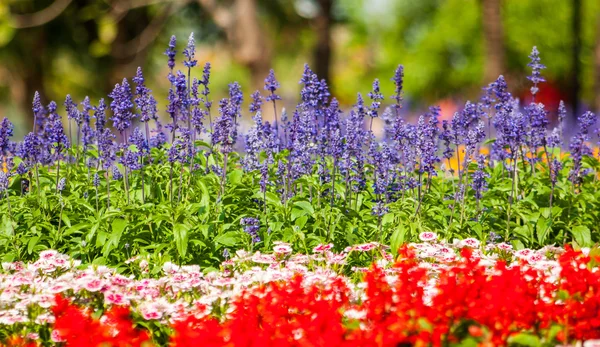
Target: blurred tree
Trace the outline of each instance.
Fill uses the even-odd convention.
[[[505,58],[504,35],[503,23],[501,13],[502,0],[482,0],[481,5],[482,13],[481,17],[485,44],[485,58],[484,81],[493,81],[500,75],[505,73]]]

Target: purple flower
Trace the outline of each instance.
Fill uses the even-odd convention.
[[[240,224],[242,225],[244,232],[251,236],[252,238],[252,243],[255,243],[260,242],[260,238],[258,234],[258,232],[260,228],[260,222],[258,219],[250,217],[245,217],[240,220]]]
[[[148,152],[149,150],[148,142],[147,141],[140,129],[136,127],[133,131],[129,138],[129,143],[134,145],[136,146],[138,151],[143,154]]]
[[[262,97],[259,91],[258,90],[251,94],[251,100],[252,100],[249,107],[249,112],[254,113],[259,112],[263,103]]]
[[[541,64],[541,60],[539,56],[539,52],[536,46],[534,46],[530,55],[529,54],[530,62],[528,66],[532,68],[532,75],[527,77],[531,81],[533,82],[533,86],[531,88],[531,92],[534,98],[539,91],[538,84],[546,81],[541,75],[541,70],[547,68]]]
[[[77,104],[73,101],[70,94],[69,93],[66,97],[64,104],[66,112],[67,112],[67,116],[69,120],[74,119],[78,125],[81,121],[81,117],[80,112],[77,108]]]
[[[17,154],[26,162],[28,167],[34,166],[39,160],[41,153],[41,142],[39,137],[35,133],[31,132],[25,136],[20,146]]]
[[[276,90],[280,88],[280,83],[276,80],[273,69],[271,69],[269,73],[269,74],[265,80],[265,84],[264,89],[270,92],[270,94],[264,99],[268,102],[277,100],[281,100],[281,97],[279,95],[275,94]]]
[[[3,171],[1,169],[0,171],[0,193],[1,193],[7,190],[9,185],[9,175]],[[0,196],[1,199],[3,197],[1,196]]]
[[[471,175],[472,181],[471,186],[475,193],[475,199],[480,200],[483,192],[487,190],[487,183],[486,179],[491,176],[485,171],[485,156],[480,154],[477,158],[477,170]]]
[[[102,161],[104,170],[111,167],[116,159],[116,145],[114,142],[114,134],[111,133],[110,129],[104,129],[103,133],[98,135],[99,159]]]
[[[55,149],[55,159],[60,160],[62,155],[62,151],[68,146],[69,142],[64,130],[61,117],[56,113],[57,107],[56,103],[53,100],[48,106],[49,116],[44,129],[44,133],[47,139],[48,145]]]
[[[112,166],[112,174],[113,180],[117,180],[118,181],[122,179],[123,177],[123,176],[118,167],[115,165],[116,166]]]
[[[234,82],[230,84],[229,85],[229,101],[231,105],[235,107],[237,113],[241,112],[241,108],[243,101],[243,94],[241,90],[241,87],[238,82]]]
[[[442,131],[440,134],[440,140],[442,140],[444,144],[444,148],[443,157],[448,159],[452,159],[454,151],[451,145],[454,141],[455,136],[454,135],[450,123],[446,120],[442,120]]]
[[[100,184],[100,176],[97,174],[99,173],[95,173],[93,177],[93,181],[92,182],[94,187],[98,187]]]
[[[396,112],[398,112],[401,105],[403,99],[402,94],[403,89],[404,69],[403,65],[398,65],[398,66],[392,79],[390,79],[394,82],[395,88],[395,93],[390,97],[396,101],[396,105],[392,105],[396,110]]]
[[[373,101],[368,112],[370,117],[374,118],[378,117],[378,109],[380,108],[381,102],[384,98],[383,94],[380,91],[379,79],[375,79],[372,86],[372,91],[368,93],[369,98]]]
[[[546,145],[546,136],[547,126],[549,122],[547,118],[547,112],[544,107],[543,103],[531,103],[525,110],[528,116],[529,120],[529,138],[531,150],[534,151],[538,147]]]
[[[219,104],[219,112],[220,116],[216,121],[212,138],[213,145],[220,144],[222,153],[227,153],[231,152],[236,141],[235,119],[237,112],[236,107],[232,105],[228,99],[222,99]]]
[[[372,215],[374,216],[381,217],[388,213],[389,212],[389,208],[385,205],[385,203],[381,201],[378,201],[373,205],[372,210]]]
[[[66,179],[65,177],[61,177],[57,185],[57,189],[60,193],[61,192],[64,190],[66,183]]]
[[[14,127],[8,118],[4,118],[0,124],[0,155],[6,156],[8,152],[12,147],[10,139],[13,135],[13,131]]]
[[[137,68],[136,76],[132,79],[136,86],[135,93],[136,95],[134,100],[136,107],[140,112],[140,122],[147,122],[151,119],[155,119],[157,111],[157,103],[152,94],[151,90],[145,86],[145,80],[143,76],[141,67]]]
[[[176,38],[174,34],[170,39],[168,47],[164,54],[167,55],[168,59],[168,66],[172,72],[173,69],[175,65],[175,56],[177,51],[175,50],[176,42]]]
[[[261,173],[259,184],[261,193],[265,193],[267,188],[269,176],[269,170],[268,163],[265,161],[260,167],[260,175]]]
[[[34,129],[34,133],[37,129],[36,130],[35,128],[41,129],[44,121],[44,117],[46,113],[46,111],[42,104],[40,95],[38,91],[36,91],[34,95],[33,102],[33,106],[32,108],[34,116]]]
[[[184,60],[184,65],[189,68],[191,69],[193,67],[197,65],[197,60],[193,59],[195,58],[195,48],[194,33],[192,32],[189,37],[187,46],[186,47],[183,52],[183,54],[187,59],[188,60]]]
[[[259,161],[258,156],[264,146],[264,129],[261,118],[259,113],[258,113],[252,118],[255,124],[245,136],[245,150],[246,154],[242,161],[242,166],[245,171],[249,172],[258,169],[259,165]]]
[[[112,119],[114,128],[122,134],[131,126],[131,123],[135,115],[131,112],[134,105],[132,101],[132,95],[130,87],[126,78],[124,78],[121,85],[116,84],[114,89],[109,95],[113,100],[110,105],[113,113]]]
[[[96,122],[95,120],[96,135],[99,136],[103,133],[106,126],[106,106],[105,102],[103,98],[101,98],[98,107],[96,107],[94,115]]]

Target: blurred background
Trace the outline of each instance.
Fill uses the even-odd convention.
[[[198,65],[191,74],[200,78],[204,61],[214,65],[211,81],[214,101],[225,95],[228,82],[239,81],[247,94],[261,88],[269,69],[273,68],[281,84],[284,104],[292,109],[298,99],[299,81],[306,61],[319,76],[328,80],[333,94],[347,107],[355,102],[357,92],[368,93],[374,78],[380,78],[387,101],[394,90],[390,80],[398,63],[405,66],[405,112],[409,115],[417,114],[433,104],[440,105],[444,116],[448,117],[468,99],[478,99],[484,86],[504,73],[512,92],[526,100],[530,86],[526,77],[531,72],[527,67],[529,53],[534,45],[540,50],[542,61],[548,68],[542,72],[548,82],[542,85],[539,99],[554,113],[560,99],[564,99],[576,113],[600,109],[600,0],[0,0],[0,118],[7,115],[15,124],[16,137],[21,137],[32,122],[31,101],[35,91],[40,91],[44,105],[54,99],[60,106],[69,92],[78,103],[88,94],[94,103],[106,96],[123,77],[132,77],[138,65],[143,68],[149,87],[154,90],[163,117],[169,85],[167,59],[164,53],[171,35],[177,35],[178,68],[182,69],[181,54],[190,32],[195,32]]]

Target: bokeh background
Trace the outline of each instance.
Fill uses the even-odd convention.
[[[444,116],[449,117],[465,100],[478,98],[482,87],[502,73],[507,79],[512,92],[526,99],[528,94],[527,67],[529,53],[534,45],[540,50],[543,63],[548,67],[543,73],[548,81],[542,86],[540,97],[553,112],[561,98],[567,102],[572,113],[600,109],[600,0],[0,0],[0,117],[7,116],[15,123],[16,136],[21,137],[32,122],[31,101],[35,91],[40,91],[44,103],[55,100],[61,105],[67,92],[78,102],[88,94],[94,103],[108,94],[114,85],[124,77],[132,77],[138,65],[143,68],[149,88],[153,89],[164,118],[165,100],[169,85],[166,58],[163,54],[171,35],[177,35],[179,53],[184,49],[190,31],[195,33],[199,66],[191,73],[199,78],[204,61],[213,64],[212,85],[215,99],[225,95],[228,82],[239,81],[247,93],[261,88],[269,69],[273,68],[282,85],[283,103],[292,108],[298,99],[299,79],[306,61],[320,77],[328,79],[333,94],[346,106],[354,104],[357,92],[368,93],[374,78],[380,78],[384,95],[389,96],[393,91],[391,78],[398,63],[405,66],[405,111],[408,116],[417,114],[432,104],[440,105]]]

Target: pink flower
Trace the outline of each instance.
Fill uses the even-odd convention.
[[[105,301],[106,304],[117,305],[127,305],[129,304],[129,300],[123,294],[114,292],[115,291],[110,291],[112,292],[108,292],[104,293],[104,297]]]
[[[512,245],[508,244],[503,242],[504,243],[501,243],[497,244],[497,248],[504,251],[508,251],[512,249],[513,248]]]
[[[41,252],[40,253],[40,259],[47,260],[48,260],[52,259],[57,256],[58,252],[54,250],[46,250]]]
[[[422,232],[421,234],[420,232],[419,239],[422,241],[426,242],[433,241],[437,239],[437,234],[433,232]]]
[[[365,252],[370,251],[376,248],[376,245],[371,243],[367,243],[365,244],[356,245],[353,249],[358,251]]]
[[[58,330],[53,330],[51,334],[51,340],[54,342],[64,342],[67,341],[63,338]]]
[[[280,244],[273,247],[273,251],[275,254],[282,255],[286,255],[292,253],[293,250],[292,247],[287,244]]]
[[[141,313],[144,319],[149,320],[157,320],[161,318],[162,318],[163,314],[154,308],[152,307],[146,307],[141,310]]]
[[[465,246],[473,248],[477,248],[480,246],[480,242],[476,239],[472,238],[466,238],[468,239],[461,240],[459,244],[460,247],[465,247]]]
[[[83,287],[87,290],[91,292],[96,292],[101,290],[104,284],[102,280],[98,279],[92,279],[84,283]]]
[[[321,253],[330,250],[332,247],[333,249],[333,244],[329,243],[331,244],[320,244],[314,248],[313,249],[313,253]]]

